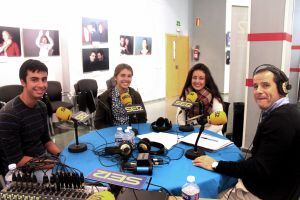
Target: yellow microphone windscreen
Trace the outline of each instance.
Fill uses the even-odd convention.
[[[94,192],[91,196],[86,199],[89,200],[100,200],[98,199],[105,200],[115,200],[115,198],[113,194],[111,192],[107,191],[102,191],[100,192]]]
[[[190,92],[186,97],[186,101],[195,102],[196,102],[196,101],[198,97],[197,93],[193,92]]]
[[[129,93],[124,93],[120,95],[120,97],[121,101],[124,106],[132,105],[132,99]]]
[[[58,119],[66,121],[71,119],[72,113],[72,111],[64,107],[59,107],[56,111],[56,115]]]
[[[214,125],[223,125],[227,123],[227,117],[225,112],[223,111],[218,111],[211,113],[207,118],[208,123]]]

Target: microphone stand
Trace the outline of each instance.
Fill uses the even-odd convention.
[[[78,138],[78,121],[73,119],[72,121],[74,122],[75,136],[75,144],[73,144],[69,145],[68,150],[69,152],[74,153],[78,153],[83,152],[87,150],[87,145],[83,143],[79,143]]]
[[[129,126],[131,126],[132,128],[132,130],[135,134],[136,137],[138,134],[138,129],[134,128],[133,127],[131,121],[132,118],[132,120],[136,119],[136,114],[131,115],[133,116],[129,115]]]
[[[194,127],[192,125],[188,124],[187,123],[187,110],[185,110],[185,125],[181,125],[179,126],[179,130],[183,132],[189,132],[194,131]]]
[[[205,153],[203,149],[203,148],[197,146],[199,140],[201,135],[204,130],[204,125],[206,124],[207,120],[204,120],[207,118],[203,118],[199,120],[200,122],[199,124],[201,125],[195,144],[194,143],[194,148],[192,149],[187,150],[185,154],[185,157],[189,159],[193,160],[198,157],[202,155],[205,155]]]

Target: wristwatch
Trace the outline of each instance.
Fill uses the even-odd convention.
[[[214,171],[217,167],[218,165],[218,162],[216,161],[214,162],[213,162],[211,166]]]

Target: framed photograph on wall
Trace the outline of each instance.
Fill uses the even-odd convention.
[[[107,43],[108,41],[108,25],[107,20],[99,19],[95,19],[82,17],[82,45],[91,45],[96,46],[101,43]]]
[[[60,55],[59,44],[59,32],[56,30],[47,30],[27,29],[23,29],[23,36],[24,56],[27,57],[41,57],[54,56],[58,56]]]
[[[95,48],[91,49],[82,49],[83,68],[83,72],[91,72],[95,71],[108,70],[109,68],[109,49],[107,48]]]
[[[134,39],[134,37],[133,36],[121,35],[120,36],[120,54],[123,55],[133,55]]]
[[[150,37],[141,37],[137,36],[136,38],[135,36],[135,55],[151,55],[152,49],[152,38]]]
[[[0,26],[0,31],[1,35],[0,40],[0,56],[15,57],[20,57],[22,53],[21,52],[20,33],[20,28]]]

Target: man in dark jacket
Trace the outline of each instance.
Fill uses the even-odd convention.
[[[286,96],[291,87],[285,74],[279,69],[274,66],[268,64],[264,64],[255,69],[253,75],[254,97],[255,101],[262,111],[261,116],[253,142],[252,154],[250,158],[239,162],[235,162],[217,161],[208,156],[203,156],[196,158],[193,162],[194,165],[210,170],[230,176],[238,178],[238,183],[223,196],[224,199],[257,199],[268,199],[272,200],[281,199],[283,200],[292,199],[298,200],[300,192],[300,169],[299,165],[300,161],[300,113],[296,106],[289,104],[289,100]]]

